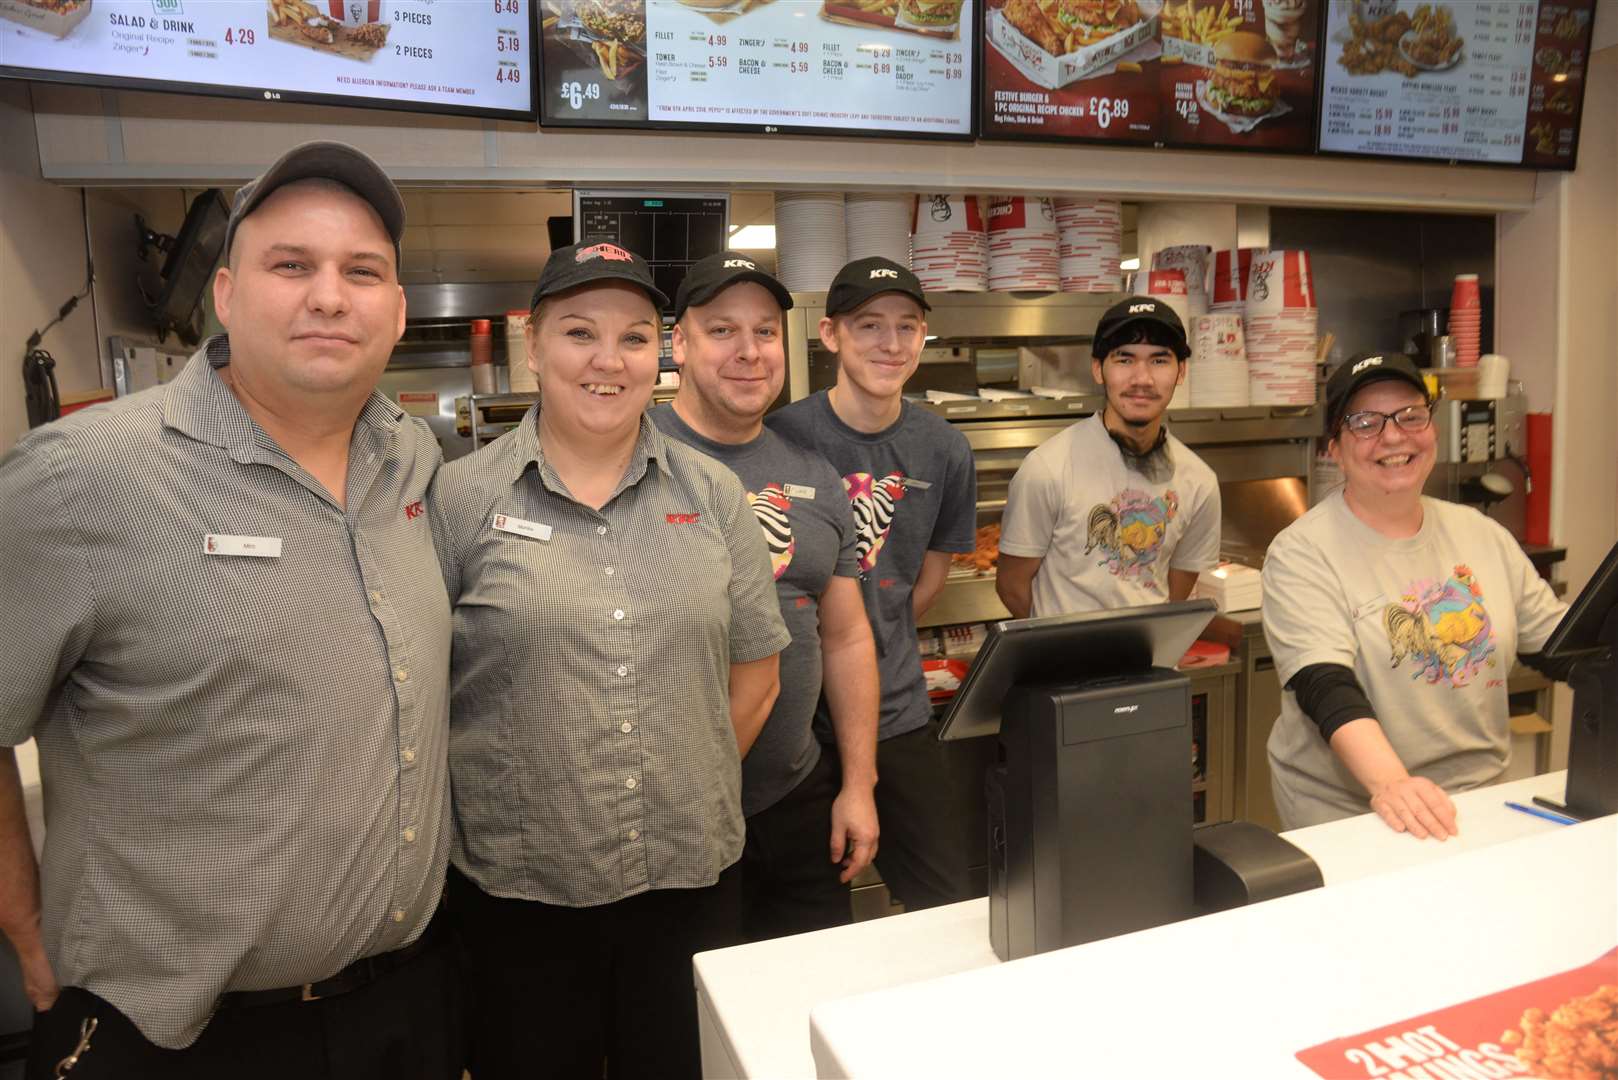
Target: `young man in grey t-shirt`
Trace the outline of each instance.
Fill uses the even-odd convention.
[[[930,705],[916,639],[916,618],[935,602],[948,573],[951,554],[973,551],[976,525],[976,470],[968,440],[945,421],[902,400],[904,383],[916,369],[926,335],[927,300],[918,279],[906,268],[884,258],[869,258],[848,263],[833,280],[819,332],[822,345],[837,355],[839,371],[835,387],[785,407],[769,417],[769,427],[827,458],[840,476],[854,514],[861,585],[875,637],[882,686],[876,799],[883,826],[883,847],[876,861],[891,892],[911,910],[957,901],[972,895],[964,818],[977,793],[961,782],[948,748],[933,737]]]
[[[1216,474],[1170,432],[1162,421],[1190,351],[1179,316],[1159,300],[1134,296],[1109,309],[1099,320],[1094,338],[1092,372],[1107,394],[1103,412],[1072,425],[1030,453],[1010,484],[999,549],[995,588],[1010,612],[1019,618],[1126,607],[1188,598],[1200,573],[1215,568],[1219,554],[1221,502]]]
[[[785,369],[781,313],[793,304],[788,291],[743,254],[725,251],[692,264],[676,295],[673,349],[683,380],[675,402],[652,409],[651,418],[665,434],[719,460],[741,478],[771,553],[780,610],[793,640],[780,657],[780,695],[742,765],[747,837],[742,859],[743,937],[752,941],[850,923],[849,881],[870,863],[877,847],[878,825],[874,799],[878,686],[875,652],[858,584],[853,520],[838,475],[824,459],[764,428],[762,415],[781,390]],[[811,726],[823,691],[839,754],[824,754]]]

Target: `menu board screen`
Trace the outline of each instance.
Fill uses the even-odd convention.
[[[972,137],[973,0],[543,0],[541,124],[583,126],[663,126],[852,134],[895,134],[964,138]]]
[[[985,0],[982,134],[991,138],[1154,144],[1307,153],[1313,150],[1320,0]]]
[[[533,115],[530,0],[488,0],[448,3],[431,0],[0,0],[0,76],[280,100],[323,102],[528,119]]]
[[[1326,152],[1570,169],[1574,166],[1595,0],[1455,0],[1437,3],[1402,0],[1330,0],[1321,104],[1320,149]]]

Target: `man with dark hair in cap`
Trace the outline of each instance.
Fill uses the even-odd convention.
[[[1190,350],[1179,317],[1157,298],[1133,297],[1108,309],[1097,325],[1092,350],[1092,374],[1105,393],[1104,411],[1074,424],[1030,453],[1011,482],[1002,524],[996,588],[1004,605],[1017,618],[1126,607],[1188,598],[1199,575],[1218,564],[1221,511],[1220,491],[1212,470],[1168,431],[1163,419],[1176,385],[1183,379]]]
[[[793,638],[780,662],[781,694],[743,766],[743,807],[748,829],[742,861],[743,936],[751,941],[850,923],[849,882],[869,864],[877,848],[878,829],[875,802],[878,677],[873,640],[859,587],[853,519],[838,475],[825,459],[764,427],[764,413],[781,391],[786,371],[782,315],[794,302],[784,286],[741,252],[725,251],[693,263],[676,293],[673,354],[683,376],[676,400],[651,410],[651,418],[665,434],[717,459],[741,479],[770,551],[781,614]],[[811,725],[823,692],[838,752],[823,753]]]
[[[968,440],[941,418],[903,400],[903,384],[916,369],[925,340],[928,305],[921,284],[908,268],[881,257],[851,261],[835,275],[819,327],[821,344],[837,356],[838,374],[834,387],[780,409],[766,421],[773,430],[827,458],[839,475],[854,514],[857,562],[865,604],[875,637],[881,686],[876,800],[883,833],[877,865],[892,895],[912,911],[968,898],[975,891],[967,869],[982,840],[971,836],[966,814],[979,789],[963,774],[965,761],[933,737],[930,703],[917,645],[916,621],[936,600],[948,574],[952,554],[973,551],[976,526],[976,470]],[[816,724],[823,742],[831,737],[824,703]]]
[[[0,914],[38,1011],[27,1075],[118,1078],[459,1077],[458,1007],[443,936],[433,928],[448,856],[446,751],[450,618],[423,502],[442,455],[430,431],[373,390],[406,320],[396,261],[405,212],[398,190],[370,158],[339,143],[295,147],[237,195],[226,231],[227,261],[214,278],[215,308],[228,333],[206,341],[173,382],[34,430],[0,464],[0,607],[14,614],[0,638],[0,745],[38,738],[49,828],[41,867],[32,859],[11,750],[0,759]]]

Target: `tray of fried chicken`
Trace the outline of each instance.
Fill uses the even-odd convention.
[[[969,553],[952,554],[950,577],[981,577],[993,574],[999,555],[998,547],[1002,525],[996,522],[976,528],[975,549]]]
[[[1156,36],[1157,13],[1147,14],[1136,0],[1006,0],[1003,6],[989,11],[988,28],[989,43],[1031,81],[1051,90],[1100,72]]]

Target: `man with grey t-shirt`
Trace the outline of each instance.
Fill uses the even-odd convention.
[[[876,659],[857,579],[853,520],[837,474],[825,460],[764,428],[763,413],[780,392],[785,370],[781,313],[793,304],[785,288],[740,253],[722,252],[693,264],[676,293],[673,347],[683,380],[675,402],[652,409],[651,418],[665,434],[719,460],[741,478],[770,551],[781,612],[793,640],[779,658],[781,694],[741,767],[747,838],[742,858],[743,936],[752,941],[850,923],[849,882],[875,855],[879,827],[874,799],[877,704]],[[839,753],[823,753],[811,725],[823,691]]]
[[[966,814],[977,793],[967,789],[948,746],[932,738],[930,705],[916,638],[916,618],[934,603],[948,574],[951,554],[974,550],[976,519],[976,470],[968,441],[946,421],[903,400],[903,384],[916,369],[925,339],[927,302],[919,280],[905,266],[875,256],[849,263],[834,278],[819,329],[821,344],[838,356],[838,379],[833,388],[782,408],[768,419],[770,428],[825,457],[838,473],[854,514],[862,589],[875,636],[881,682],[877,804],[883,825],[883,848],[876,861],[891,892],[911,910],[957,901],[972,896]]]

